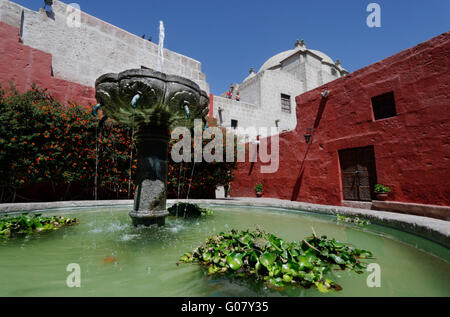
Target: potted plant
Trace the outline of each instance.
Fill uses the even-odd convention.
[[[263,193],[263,185],[261,183],[257,183],[259,184],[255,185],[254,189],[257,197],[261,197]]]
[[[374,191],[376,195],[377,199],[377,200],[384,201],[386,200],[389,192],[391,191],[390,188],[381,184],[376,184],[375,187]]]

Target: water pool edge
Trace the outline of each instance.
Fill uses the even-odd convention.
[[[384,211],[338,206],[323,205],[269,198],[244,198],[214,199],[192,199],[188,201],[199,204],[212,205],[245,206],[256,207],[270,207],[332,215],[338,214],[347,216],[358,217],[371,221],[371,223],[389,227],[423,237],[450,249],[450,222],[442,220],[420,216],[403,214]],[[104,200],[102,201],[64,201],[60,202],[0,204],[0,214],[19,213],[37,211],[42,211],[73,208],[106,207],[119,207],[132,206],[133,200]],[[178,202],[185,202],[185,199],[167,199],[168,205]]]

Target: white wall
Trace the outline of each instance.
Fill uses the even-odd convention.
[[[295,129],[297,122],[295,97],[304,92],[303,83],[297,80],[294,75],[280,70],[275,70],[273,71],[265,71],[263,74],[261,84],[261,105],[262,111],[267,127],[275,127],[276,125],[275,121],[279,119],[278,128],[279,132]],[[291,104],[291,112],[288,113],[281,110],[281,94],[285,94],[290,96]]]
[[[253,104],[226,98],[218,96],[214,96],[213,99],[214,108],[213,111],[213,115],[223,127],[231,127],[231,120],[233,119],[238,120],[238,127],[257,126],[262,126],[265,121],[258,117],[255,117],[255,113],[259,113],[259,107]],[[222,112],[222,122],[220,121],[220,117],[219,112]]]
[[[139,68],[143,66],[156,69],[158,45],[148,41],[85,13],[81,12],[81,24],[79,28],[69,26],[67,22],[69,6],[62,2],[55,0],[53,5],[54,19],[50,18],[43,10],[37,12],[22,7],[10,1],[0,0],[0,21],[19,27],[23,10],[24,14],[22,40],[24,44],[46,52],[52,54],[54,76],[70,81],[89,86],[94,86],[95,80],[104,73],[119,72],[132,68]],[[163,71],[168,73],[182,76],[194,81],[209,94],[209,86],[206,82],[206,77],[201,70],[201,63],[193,59],[165,49],[165,63]],[[158,21],[154,21],[155,29],[158,25]]]
[[[261,74],[258,74],[251,78],[250,78],[239,85],[239,90],[241,101],[244,102],[252,104],[256,106],[261,104],[261,81],[260,83]]]

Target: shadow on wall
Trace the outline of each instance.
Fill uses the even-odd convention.
[[[307,145],[305,153],[300,166],[296,182],[293,188],[291,196],[291,201],[296,201],[299,195],[302,184],[306,163],[306,160],[312,144],[313,143],[314,135],[316,131],[319,127],[321,120],[323,116],[328,98],[323,96],[320,101],[316,115],[314,121],[312,130],[312,134],[308,144]],[[251,176],[253,174],[255,163],[251,161],[247,176]],[[286,134],[290,133],[299,136],[298,130],[294,130]]]
[[[328,99],[327,97],[322,97],[324,98],[321,98],[317,113],[314,122],[312,135],[310,141],[307,145],[307,146],[304,157],[302,161],[295,185],[294,186],[291,197],[291,201],[296,201],[298,197],[301,187],[303,179],[305,167],[306,159],[309,152],[312,144],[314,140],[314,135],[319,126],[321,120],[325,109],[326,103]]]

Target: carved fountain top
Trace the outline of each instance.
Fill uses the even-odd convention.
[[[189,116],[193,118],[203,118],[207,114],[209,99],[207,94],[193,81],[176,75],[169,75],[149,69],[132,69],[119,73],[108,73],[98,78],[95,83],[96,91],[96,97],[106,115],[124,124],[137,127],[143,125],[170,128],[177,124],[186,124]],[[133,107],[133,100],[138,100]]]

